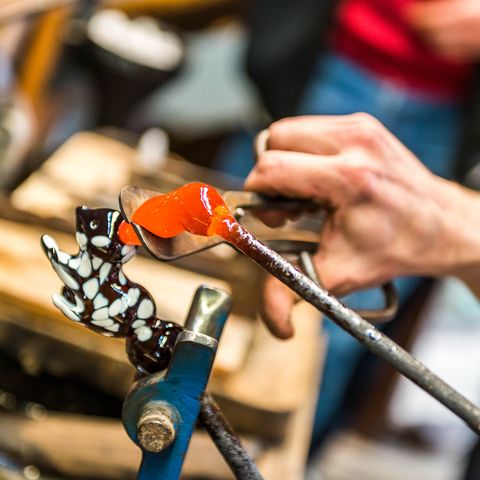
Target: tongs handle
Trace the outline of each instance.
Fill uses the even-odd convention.
[[[309,199],[294,198],[290,198],[283,196],[269,196],[255,192],[237,191],[228,191],[224,193],[223,197],[228,206],[233,210],[240,209],[251,211],[260,210],[281,210],[286,211],[303,210],[311,212],[320,208],[325,209],[326,207],[315,202]]]
[[[271,248],[280,254],[297,254],[299,265],[304,274],[321,287],[320,278],[312,258],[312,256],[318,249],[318,242],[290,240],[270,240],[265,242]],[[393,319],[397,312],[399,307],[399,299],[397,291],[393,283],[389,282],[384,284],[380,287],[383,293],[384,299],[384,307],[379,309],[354,309],[354,311],[364,319],[377,323],[387,322]]]
[[[354,309],[355,312],[364,319],[377,323],[387,322],[393,319],[398,310],[399,304],[399,299],[398,294],[394,285],[391,281],[381,286],[385,301],[385,307],[378,309]],[[311,254],[307,251],[301,251],[298,256],[300,266],[303,272],[312,280],[319,285],[321,285],[318,273],[312,259]]]
[[[254,193],[252,196],[252,203],[240,207],[251,210],[258,210],[262,209],[269,210],[284,210],[288,211],[299,210],[307,210],[309,211],[316,210],[322,207],[322,206],[308,199],[292,198],[281,196],[267,196],[262,194]]]

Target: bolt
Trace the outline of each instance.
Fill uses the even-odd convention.
[[[169,447],[174,441],[176,434],[177,415],[171,406],[163,402],[150,402],[144,407],[137,426],[137,437],[140,444],[146,451],[153,453],[158,453]]]

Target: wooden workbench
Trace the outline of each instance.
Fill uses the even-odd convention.
[[[295,480],[302,478],[310,434],[313,408],[316,397],[323,350],[318,312],[308,305],[300,304],[294,310],[293,320],[297,327],[296,337],[287,342],[274,339],[261,323],[237,314],[231,316],[221,341],[209,388],[234,426],[247,436],[254,456],[266,478]],[[78,377],[122,398],[131,384],[133,371],[126,358],[122,341],[104,338],[65,319],[51,304],[50,295],[62,286],[39,247],[39,236],[48,231],[65,251],[73,253],[77,248],[72,234],[50,231],[43,226],[0,218],[0,348],[26,363],[24,367],[47,371],[58,377]],[[84,133],[73,137],[33,176],[12,195],[12,207],[42,219],[43,224],[53,217],[67,222],[75,206],[87,198],[89,206],[111,201],[122,186],[129,183],[134,151],[121,143],[94,134]],[[0,436],[0,447],[25,456],[29,461],[52,466],[69,476],[88,476],[94,472],[96,478],[132,478],[138,462],[138,452],[130,443],[117,421],[52,414],[41,422],[10,417],[0,417],[8,437]],[[204,283],[232,290],[228,274],[221,279],[138,257],[125,266],[127,275],[150,290],[156,300],[159,316],[182,322],[196,287]],[[187,475],[205,473],[208,478],[229,478],[225,465],[209,441],[197,434],[184,469]],[[235,257],[223,254],[208,261],[217,263],[217,270],[229,270]],[[250,277],[249,287],[258,290],[260,278]]]

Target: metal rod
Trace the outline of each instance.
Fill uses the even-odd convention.
[[[319,277],[311,256],[309,252],[305,251],[301,251],[299,255],[299,264],[303,272],[313,281],[318,285],[321,285]]]
[[[385,307],[377,310],[375,309],[355,309],[355,312],[364,319],[368,321],[373,321],[376,323],[388,322],[394,318],[399,308],[399,298],[396,289],[392,282],[382,285],[382,291],[385,301]],[[318,285],[321,286],[320,280],[310,252],[308,251],[301,251],[298,257],[299,264],[303,272]]]
[[[223,415],[219,407],[211,395],[206,391],[202,397],[199,419],[209,434],[221,454],[231,469],[234,474],[236,479],[243,480],[264,480],[255,464],[249,456],[239,439],[226,419]]]
[[[322,312],[343,329],[349,333],[373,353],[383,358],[398,371],[436,399],[466,422],[475,433],[480,434],[480,409],[435,374],[422,363],[372,325],[342,303],[332,295],[306,276],[278,254],[258,240],[238,223],[232,225],[227,240],[236,248],[251,258],[263,268],[290,288],[302,298]]]

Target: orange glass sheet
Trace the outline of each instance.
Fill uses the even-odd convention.
[[[197,235],[207,236],[218,235],[228,240],[229,233],[232,225],[236,223],[219,193],[212,186],[199,182],[195,182],[183,186],[169,193],[152,197],[137,208],[132,216],[131,221],[158,236],[164,238],[170,238],[185,231]],[[141,244],[131,225],[123,222],[119,231],[120,239],[127,244]]]

